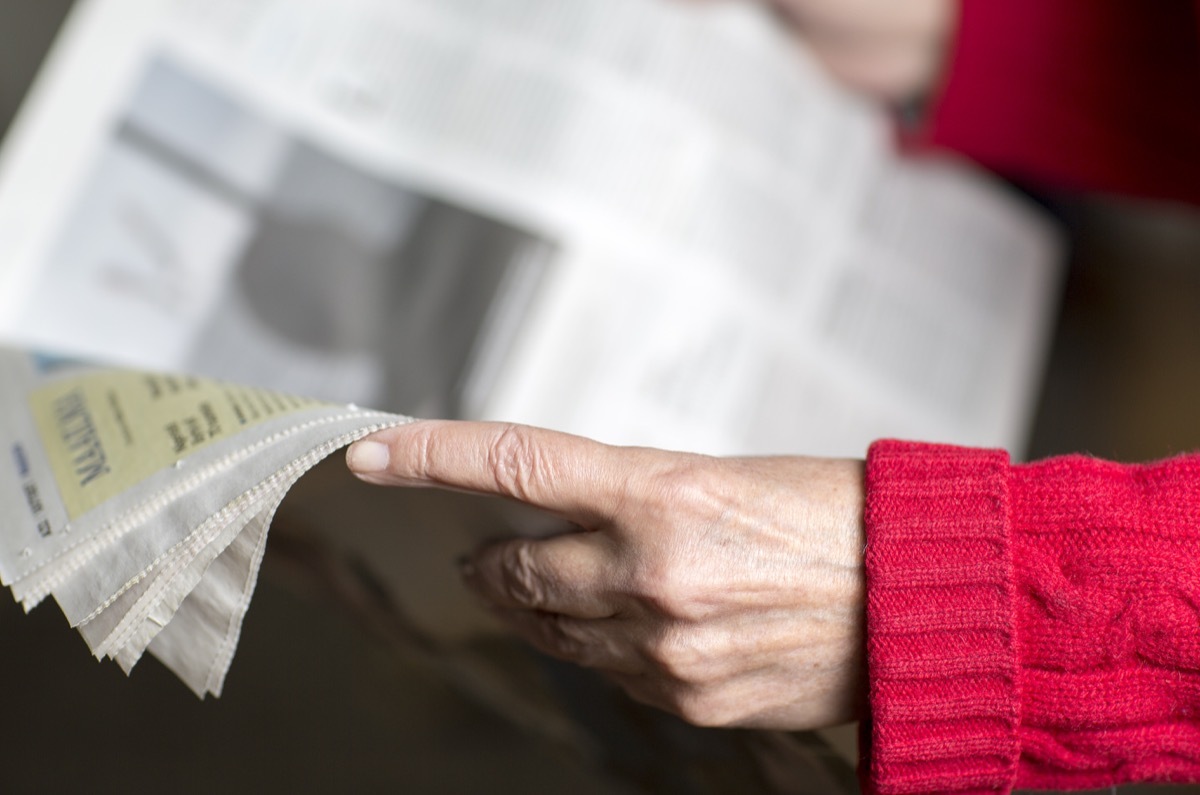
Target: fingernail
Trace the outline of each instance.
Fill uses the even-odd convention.
[[[387,445],[375,441],[365,440],[354,443],[347,452],[347,464],[353,472],[364,474],[380,473],[388,468],[390,454]]]

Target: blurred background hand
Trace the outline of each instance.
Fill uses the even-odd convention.
[[[577,531],[542,539],[518,538],[484,546],[463,565],[464,580],[507,624],[541,650],[556,657],[604,671],[632,696],[700,725],[803,729],[833,725],[855,718],[863,677],[863,490],[861,461],[790,457],[725,459],[640,448],[612,447],[574,436],[519,425],[424,421],[383,432],[349,449],[348,464],[360,478],[381,485],[436,486],[511,498],[551,512],[579,527]]]
[[[886,101],[904,101],[929,89],[936,80],[953,26],[956,6],[953,0],[771,0],[755,0],[774,8],[815,55],[824,62],[834,76],[850,88]]]

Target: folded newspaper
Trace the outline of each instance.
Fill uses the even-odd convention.
[[[127,673],[147,651],[165,663],[198,695],[220,695],[256,581],[271,518],[290,486],[322,458],[370,432],[405,421],[403,417],[196,378],[103,368],[0,348],[0,438],[11,446],[0,470],[0,577],[28,610],[51,595],[97,657],[114,658]]]

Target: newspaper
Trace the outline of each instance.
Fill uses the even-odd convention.
[[[29,610],[51,594],[97,657],[113,657],[128,672],[147,650],[171,668],[197,695],[220,694],[257,577],[271,518],[289,487],[320,459],[365,434],[406,420],[397,416],[194,378],[96,367],[0,348],[0,433],[7,454],[0,471],[0,579]]]
[[[909,162],[894,155],[884,113],[839,89],[763,9],[744,3],[694,4],[656,0],[87,0],[75,12],[0,159],[0,336],[29,346],[146,368],[187,372],[423,416],[501,418],[547,425],[604,439],[720,453],[860,453],[874,437],[897,436],[1021,448],[1059,279],[1054,237],[1034,210],[955,162]]]
[[[870,441],[886,435],[1022,449],[1061,275],[1055,233],[1033,208],[961,162],[897,156],[885,112],[837,86],[759,4],[652,0],[81,0],[0,154],[0,338],[15,346],[155,371],[179,372],[324,400],[257,429],[274,433],[300,417],[347,416],[249,453],[258,436],[218,442],[101,503],[52,516],[52,541],[11,545],[34,556],[3,571],[27,606],[52,593],[95,650],[129,667],[143,649],[160,656],[197,691],[218,692],[228,629],[195,629],[207,616],[188,601],[220,590],[240,616],[256,564],[277,497],[323,447],[393,418],[343,408],[351,402],[409,415],[522,421],[605,440],[724,454],[861,455]],[[439,633],[478,623],[437,587],[410,535],[355,533],[351,526],[332,543],[353,545],[407,616]],[[245,460],[127,534],[90,536],[131,506],[159,503],[204,461],[223,462],[237,450]],[[46,378],[36,365],[14,365],[26,380]],[[325,498],[330,514],[355,509]],[[206,637],[193,657],[188,638]]]

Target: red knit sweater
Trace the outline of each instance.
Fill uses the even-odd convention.
[[[1046,187],[1111,192],[1200,203],[1200,0],[964,0],[945,82],[933,107],[925,139],[937,146],[953,149],[1008,177]]]
[[[882,793],[997,793],[1016,787],[1042,789],[1094,788],[1133,780],[1200,781],[1200,455],[1183,456],[1154,464],[1125,466],[1076,455],[1012,467],[1004,452],[886,441],[874,444],[867,459],[867,635],[871,717],[864,734],[863,774],[866,791]]]
[[[1043,789],[1095,788],[1133,780],[1200,781],[1200,453],[1144,466],[1123,466],[1078,456],[1013,467],[1002,452],[881,441],[872,447],[867,461],[867,637],[871,716],[864,724],[863,789],[880,793],[997,793],[1016,787]],[[1042,185],[1200,202],[1200,0],[973,0],[962,4],[957,42],[926,140],[964,153],[995,171]]]

